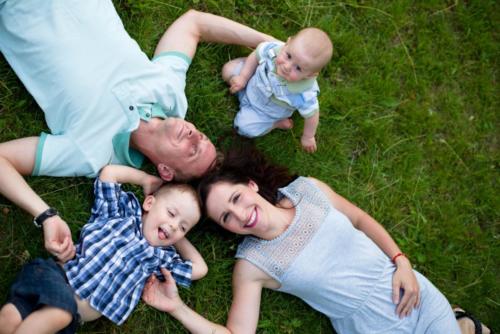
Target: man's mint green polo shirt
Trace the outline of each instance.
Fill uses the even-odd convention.
[[[191,60],[187,55],[179,52],[163,53],[151,60],[143,53],[136,42],[127,34],[111,0],[63,0],[36,0],[22,1],[8,0],[0,2],[0,49],[7,60],[44,112],[46,121],[51,133],[41,133],[33,175],[70,176],[95,176],[104,165],[111,163],[140,166],[144,157],[139,152],[129,149],[130,133],[138,128],[141,117],[146,121],[152,117],[186,117],[187,101],[184,93],[186,76]]]

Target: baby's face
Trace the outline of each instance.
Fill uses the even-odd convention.
[[[279,76],[290,82],[298,81],[312,77],[318,74],[318,73],[312,70],[314,64],[314,60],[307,52],[303,46],[299,38],[289,39],[285,45],[282,48],[276,58],[276,71]]]
[[[159,198],[151,195],[146,197],[143,204],[144,213],[142,218],[143,224],[143,234],[149,244],[156,247],[172,245],[184,237],[187,232],[200,220],[200,210],[192,194],[174,189],[171,189],[168,193],[164,194]]]

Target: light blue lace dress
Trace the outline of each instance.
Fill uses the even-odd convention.
[[[280,189],[280,194],[291,200],[296,208],[296,216],[287,230],[278,237],[269,241],[247,236],[239,246],[236,257],[251,262],[281,284],[279,290],[299,297],[315,309],[329,317],[337,333],[445,333],[449,334],[460,333],[458,326],[448,301],[424,276],[415,271],[421,290],[421,306],[408,317],[401,319],[395,314],[396,307],[392,301],[392,278],[395,267],[384,253],[362,232],[356,229],[345,215],[333,208],[325,194],[308,178],[300,177],[284,188]]]

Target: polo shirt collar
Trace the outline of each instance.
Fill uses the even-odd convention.
[[[140,152],[130,147],[130,141],[131,131],[127,132],[122,132],[115,135],[112,140],[115,155],[118,161],[135,168],[140,168],[144,162],[145,156]],[[159,104],[155,103],[155,104],[137,106],[138,113],[142,121],[149,122],[150,119],[154,117],[166,119],[167,115],[163,108]]]

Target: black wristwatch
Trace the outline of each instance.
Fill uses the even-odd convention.
[[[44,221],[49,218],[54,216],[59,215],[58,211],[55,209],[51,207],[46,210],[34,218],[33,222],[36,227],[41,228],[43,224]]]

